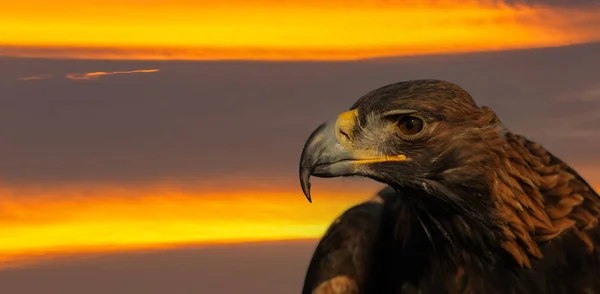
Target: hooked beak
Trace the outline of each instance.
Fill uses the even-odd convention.
[[[406,160],[406,155],[390,156],[378,155],[375,151],[361,150],[355,150],[352,146],[353,131],[357,121],[357,110],[352,110],[339,115],[337,119],[325,123],[316,128],[310,136],[304,146],[301,157],[299,170],[300,182],[303,192],[309,202],[312,202],[310,191],[310,176],[326,178],[355,175],[365,175],[365,165],[371,163],[379,162],[400,161]]]

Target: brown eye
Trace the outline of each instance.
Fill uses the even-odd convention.
[[[401,132],[405,135],[413,135],[417,134],[423,130],[424,124],[422,120],[420,118],[413,116],[407,115],[409,116],[403,116],[398,122],[397,126]]]

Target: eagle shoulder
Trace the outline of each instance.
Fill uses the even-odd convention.
[[[600,217],[600,197],[581,175],[565,162],[551,153],[541,145],[522,136],[516,136],[532,154],[539,158],[542,164],[535,167],[536,171],[540,174],[540,191],[544,198],[544,204],[545,210],[553,225],[558,229],[556,233],[543,236],[538,236],[537,240],[541,242],[550,240],[566,229],[572,228],[578,237],[585,242],[587,250],[591,253],[596,246],[590,237],[597,231],[598,221]]]
[[[393,193],[393,189],[389,188],[383,190],[377,195],[366,201],[349,208],[333,221],[319,242],[315,250],[306,274],[302,294],[344,293],[348,294],[359,293],[363,290],[368,279],[368,275],[373,264],[378,240],[380,235],[384,199],[388,194]]]

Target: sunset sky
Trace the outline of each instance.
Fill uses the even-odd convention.
[[[0,0],[0,55],[72,58],[129,59],[209,59],[297,60],[302,59],[337,60],[432,53],[463,52],[566,45],[594,41],[600,38],[597,16],[600,12],[600,8],[586,3],[591,1],[568,1],[573,4],[560,6],[549,3],[530,1],[517,2],[458,0],[419,1],[413,0],[311,0],[307,1],[287,0],[261,0],[201,1],[183,0],[161,1],[121,0],[89,1]]]
[[[600,79],[600,5],[590,1],[528,0],[502,1],[423,1],[367,0],[337,1],[255,0],[250,1],[132,0],[76,1],[0,0],[0,227],[0,282],[11,293],[112,293],[119,290],[121,275],[130,278],[132,293],[185,293],[190,289],[208,293],[296,293],[317,240],[337,214],[376,193],[383,185],[362,179],[314,179],[312,205],[305,200],[298,183],[297,166],[304,141],[318,124],[349,108],[360,95],[383,85],[408,79],[437,78],[458,83],[470,92],[479,104],[492,107],[510,129],[539,142],[574,166],[593,185],[600,188]],[[257,284],[251,288],[225,282],[232,271]],[[162,285],[177,279],[180,291]],[[240,262],[261,264],[257,267],[239,266]],[[167,266],[172,272],[152,271]],[[97,282],[98,275],[106,278],[107,283]],[[34,279],[37,286],[23,282]]]

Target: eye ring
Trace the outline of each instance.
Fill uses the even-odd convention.
[[[424,121],[420,118],[416,116],[410,115],[403,116],[397,121],[396,126],[401,133],[406,136],[413,136],[418,134],[423,131],[425,125]]]

